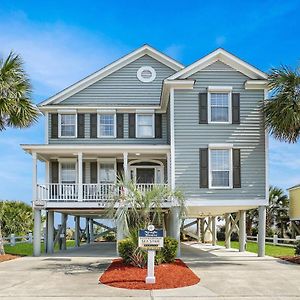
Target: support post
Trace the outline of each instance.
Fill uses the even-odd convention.
[[[171,184],[171,155],[169,151],[167,154],[167,180],[169,187]]]
[[[201,219],[199,218],[196,219],[197,223],[197,232],[198,242],[202,241],[201,240]]]
[[[61,215],[61,221],[62,231],[61,235],[62,233],[61,242],[62,240],[61,248],[62,250],[66,250],[67,249],[66,244],[66,231],[67,219],[68,215],[63,213]]]
[[[204,232],[205,218],[201,218],[200,220],[201,234],[201,242],[204,243],[205,243],[205,236]]]
[[[33,237],[32,232],[29,232],[28,237],[28,243],[31,243],[29,244],[33,243]]]
[[[178,207],[172,207],[170,212],[170,226],[171,236],[177,240],[178,242],[178,247],[177,256],[179,257],[181,252],[180,249],[180,228],[181,224],[180,213],[180,208]]]
[[[78,152],[78,201],[82,201],[83,199],[83,168],[82,170],[83,162],[82,164],[83,157],[82,152]]]
[[[15,246],[16,245],[16,241],[15,234],[11,234],[10,237],[10,244],[11,246]]]
[[[89,218],[86,218],[86,236],[87,242],[89,245],[91,241],[90,237],[89,222]]]
[[[89,219],[90,231],[90,241],[91,243],[94,242],[94,238],[95,240],[94,236],[94,232],[93,219],[91,218]]]
[[[246,212],[245,210],[241,210],[240,212],[239,225],[239,252],[245,252],[246,248]]]
[[[264,257],[265,255],[265,246],[266,228],[266,206],[259,206],[258,211],[259,211],[259,215],[258,234],[258,256],[260,257]]]
[[[40,256],[41,254],[41,210],[36,208],[34,210],[34,229],[33,248],[33,252],[34,256]]]
[[[227,213],[225,215],[225,246],[228,250],[231,246],[231,237],[230,233],[231,229],[231,222],[230,215],[231,214]]]
[[[155,255],[156,250],[148,250],[148,252],[147,257],[148,255],[147,262],[147,271],[146,284],[154,284],[156,280],[155,279],[154,269]]]
[[[36,152],[33,152],[32,155],[32,188],[32,194],[33,206],[37,198],[37,156]]]
[[[80,247],[80,218],[79,216],[75,216],[74,220],[75,222],[75,230],[74,237],[75,243],[75,247]]]
[[[52,211],[48,211],[47,214],[47,220],[48,218],[47,227],[47,253],[53,253],[54,251],[54,212]]]
[[[212,219],[212,245],[215,246],[216,246],[217,242],[217,233],[216,220],[216,216],[211,217]]]
[[[124,179],[126,183],[129,179],[128,168],[128,152],[123,152],[123,162],[124,178]]]

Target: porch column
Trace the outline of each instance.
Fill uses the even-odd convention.
[[[66,233],[67,221],[68,215],[63,213],[61,215],[61,219],[62,233],[63,237],[62,238],[62,250],[66,250],[67,249],[66,242]]]
[[[258,233],[258,256],[260,257],[264,257],[265,255],[265,245],[266,227],[266,206],[259,206],[258,210],[259,214]]]
[[[205,222],[204,224],[205,218],[201,218],[200,220],[201,232],[201,242],[204,243],[205,243],[205,237],[204,230],[205,230],[204,227]]]
[[[83,173],[82,164],[83,166],[82,159],[83,157],[82,152],[78,152],[78,201],[82,201],[83,199]]]
[[[34,223],[33,242],[33,248],[34,256],[40,256],[41,254],[41,210],[36,208],[34,210]]]
[[[75,225],[75,230],[74,237],[75,243],[75,247],[80,247],[80,216],[76,216],[74,217]]]
[[[128,168],[128,152],[124,152],[123,155],[123,163],[124,175],[124,179],[126,183],[129,179]]]
[[[48,211],[47,214],[47,253],[53,253],[54,251],[54,212],[52,211]]]
[[[37,154],[38,153],[34,152],[32,154],[32,196],[33,206],[37,198]]]
[[[227,213],[225,215],[225,246],[227,249],[231,247],[231,237],[229,233],[230,233],[231,225],[230,215],[231,214]]]
[[[246,212],[245,210],[241,210],[240,212],[239,227],[239,250],[240,252],[244,252],[246,248]]]
[[[90,231],[90,242],[94,242],[94,232],[93,219],[91,218],[89,219]]]
[[[212,219],[212,245],[215,246],[216,246],[217,240],[217,231],[216,220],[216,216],[211,217]]]
[[[124,225],[122,221],[117,221],[116,224],[116,241],[117,239],[116,247],[117,253],[119,253],[118,250],[118,242],[123,239],[125,238],[124,229]]]
[[[169,187],[171,184],[171,156],[169,152],[167,154],[167,180]]]
[[[86,218],[86,236],[87,242],[89,245],[91,241],[90,238],[89,221],[89,218]]]
[[[175,238],[178,242],[178,247],[177,256],[180,256],[181,251],[180,250],[180,229],[181,223],[180,212],[180,208],[178,207],[172,207],[170,210],[170,225],[171,237]]]

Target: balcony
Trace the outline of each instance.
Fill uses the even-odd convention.
[[[93,184],[82,184],[81,186],[78,184],[65,184],[50,183],[46,184],[37,184],[37,198],[37,203],[42,202],[90,202],[107,203],[113,200],[117,197],[123,193],[122,189],[114,184],[109,183]],[[162,184],[145,183],[141,184],[135,184],[140,191],[145,192],[151,190],[155,186],[167,186],[167,184]]]

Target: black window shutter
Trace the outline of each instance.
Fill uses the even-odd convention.
[[[123,178],[124,180],[124,175],[123,162],[117,162],[117,175],[119,179]]]
[[[241,171],[240,154],[240,149],[233,149],[233,188],[241,188]]]
[[[135,124],[136,120],[135,119],[135,113],[129,113],[128,116],[129,122],[128,120],[129,132],[129,138],[134,138],[136,137],[135,128],[136,127]]]
[[[80,138],[84,138],[85,132],[85,114],[81,113],[79,114],[77,114],[77,137]]]
[[[232,124],[240,124],[240,94],[238,93],[233,93],[232,96]]]
[[[59,163],[56,161],[52,161],[51,164],[51,183],[58,183],[59,181]]]
[[[208,148],[201,148],[200,151],[199,155],[200,163],[200,188],[208,188]]]
[[[162,114],[157,114],[159,113],[155,114],[155,138],[162,138]]]
[[[207,108],[208,110],[207,97],[207,93],[200,93],[199,96],[199,124],[206,124],[208,123]]]
[[[96,113],[92,113],[91,115],[90,113],[90,138],[97,138],[97,115]]]
[[[116,116],[117,120],[117,138],[124,138],[124,114],[120,113],[119,112]]]
[[[51,113],[51,138],[58,138],[58,114],[56,113]]]
[[[97,162],[91,162],[90,165],[90,182],[93,183],[97,183],[98,179],[97,181]]]
[[[83,183],[86,183],[86,170],[85,169],[86,165],[84,161],[82,164],[82,177]]]

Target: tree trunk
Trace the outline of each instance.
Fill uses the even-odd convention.
[[[4,255],[5,254],[4,245],[4,241],[2,236],[1,223],[0,225],[0,255]]]

